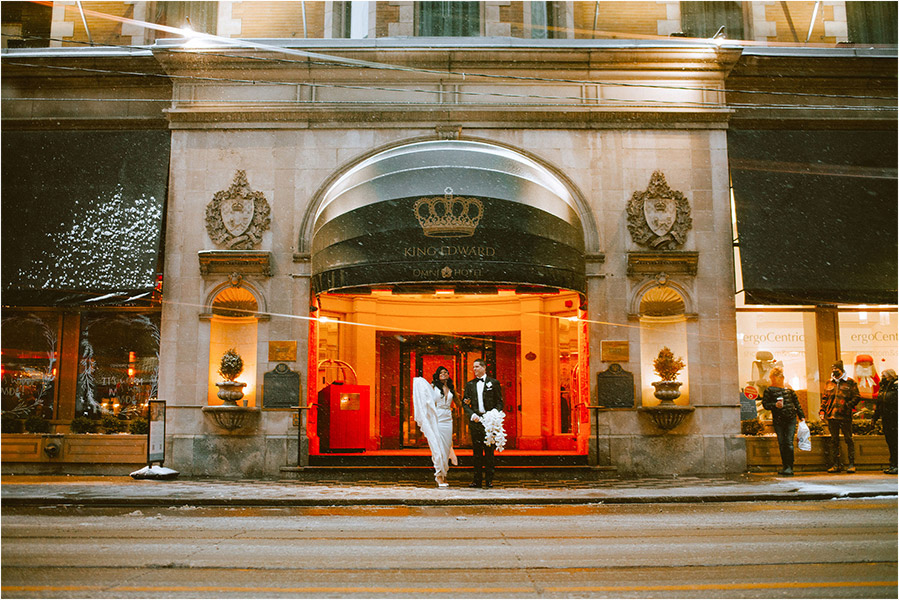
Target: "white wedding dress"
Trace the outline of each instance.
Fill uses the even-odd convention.
[[[432,384],[422,377],[416,377],[413,381],[413,407],[415,420],[428,442],[435,471],[435,479],[443,486],[450,462],[454,465],[458,464],[457,458],[452,447],[452,432],[453,428],[452,413],[452,404],[453,396],[451,392],[445,397],[440,389],[435,388]]]

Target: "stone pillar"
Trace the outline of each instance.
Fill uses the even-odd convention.
[[[604,328],[599,325],[603,315],[603,309],[606,304],[603,286],[605,275],[603,271],[604,255],[600,254],[587,255],[586,266],[587,308],[586,317],[590,322],[587,328],[587,345],[589,353],[588,368],[582,372],[582,376],[587,377],[587,384],[590,391],[588,400],[589,406],[594,406],[598,403],[594,384],[597,373],[602,370],[601,365],[600,342],[604,335]],[[591,466],[604,465],[610,464],[610,457],[608,452],[603,452],[603,448],[608,449],[608,445],[596,442],[602,432],[598,419],[600,411],[590,409],[589,414],[588,461]]]

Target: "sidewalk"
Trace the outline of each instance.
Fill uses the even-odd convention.
[[[396,482],[315,483],[294,481],[179,479],[165,481],[132,479],[128,477],[89,476],[2,476],[0,490],[3,508],[65,505],[170,507],[187,506],[233,507],[238,506],[286,507],[301,506],[402,505],[418,506],[511,505],[684,502],[788,501],[883,497],[897,498],[897,477],[878,473],[861,472],[856,474],[803,473],[790,478],[767,474],[748,473],[731,477],[680,477],[629,479],[611,479],[587,482],[496,482],[494,489],[471,489],[460,483],[441,489],[423,484]]]

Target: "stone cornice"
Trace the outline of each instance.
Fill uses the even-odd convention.
[[[517,128],[563,128],[568,129],[643,128],[649,125],[664,129],[725,129],[731,111],[726,109],[701,111],[685,110],[660,111],[642,108],[623,109],[619,108],[566,106],[562,107],[481,106],[475,107],[452,105],[372,105],[368,104],[336,105],[325,104],[302,107],[247,106],[243,105],[178,107],[166,111],[172,129],[239,128],[339,128],[351,124],[355,127],[375,128],[404,127],[432,127],[436,124],[465,122],[467,127],[489,128],[496,127],[507,127],[513,122]]]

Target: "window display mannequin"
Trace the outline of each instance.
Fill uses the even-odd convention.
[[[761,350],[756,352],[756,359],[752,364],[751,375],[753,379],[747,383],[757,388],[760,397],[755,401],[759,420],[771,421],[772,417],[771,412],[763,406],[762,400],[764,393],[770,382],[769,375],[771,369],[777,366],[783,369],[783,363],[775,360],[772,352]]]
[[[873,407],[874,402],[870,402],[877,397],[880,380],[875,367],[873,358],[869,355],[865,354],[860,354],[855,357],[854,377],[859,389],[859,395],[865,400],[865,407],[869,412]]]

